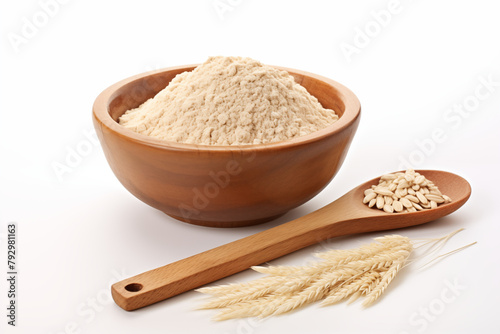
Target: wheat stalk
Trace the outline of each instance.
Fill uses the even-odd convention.
[[[348,299],[349,304],[364,295],[363,307],[372,305],[384,292],[400,270],[404,267],[413,251],[413,242],[408,238],[397,235],[389,235],[375,239],[375,242],[350,250],[332,250],[314,255],[322,260],[303,266],[256,266],[251,269],[269,276],[246,283],[232,284],[198,289],[197,291],[213,295],[212,299],[200,307],[221,309],[214,319],[219,320],[246,317],[258,317],[262,318],[286,313],[311,303],[322,300],[321,305],[326,306]],[[450,238],[444,237],[430,240],[437,243]]]

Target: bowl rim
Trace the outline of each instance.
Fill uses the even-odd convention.
[[[336,81],[320,75],[300,70],[278,66],[271,66],[278,69],[286,71],[290,73],[312,78],[323,82],[335,88],[339,94],[339,98],[343,101],[345,109],[343,114],[338,120],[324,128],[306,135],[287,140],[263,144],[223,145],[210,145],[183,143],[171,142],[141,134],[133,131],[122,126],[112,118],[109,112],[109,106],[116,93],[121,87],[138,80],[143,79],[149,76],[164,72],[184,70],[186,71],[191,70],[201,64],[192,64],[165,68],[149,71],[128,77],[109,86],[98,95],[93,104],[93,117],[100,127],[105,127],[116,135],[146,146],[178,151],[209,151],[213,152],[228,151],[248,152],[265,150],[290,148],[315,142],[334,135],[342,131],[353,123],[359,118],[361,111],[361,106],[358,98],[350,89]]]

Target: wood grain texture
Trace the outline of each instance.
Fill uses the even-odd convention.
[[[330,79],[306,72],[284,68],[327,108],[333,109],[341,116],[337,122],[317,132],[287,141],[261,145],[211,146],[167,142],[133,132],[119,125],[116,120],[127,110],[138,106],[164,88],[177,74],[194,69],[195,65],[190,65],[154,71],[128,78],[109,87],[98,96],[93,106],[93,121],[107,160],[117,179],[137,198],[173,217],[193,224],[218,227],[232,227],[256,224],[271,220],[308,201],[321,191],[334,177],[342,164],[359,123],[360,111],[359,101],[349,89]]]
[[[452,202],[441,205],[434,209],[410,213],[395,213],[389,214],[377,209],[373,209],[362,203],[364,190],[374,184],[378,184],[378,178],[369,181],[357,187],[332,203],[316,211],[297,219],[273,228],[147,272],[116,283],[112,287],[112,296],[118,305],[128,311],[146,306],[244,270],[254,265],[258,265],[329,238],[352,234],[401,228],[429,222],[449,214],[461,207],[470,198],[471,190],[469,183],[459,176],[447,172],[427,170],[417,171],[436,184],[442,192],[452,198]],[[129,291],[135,288],[140,287],[139,291]]]

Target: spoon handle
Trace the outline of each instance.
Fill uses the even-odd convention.
[[[247,269],[252,266],[257,265],[319,242],[328,238],[353,233],[352,219],[343,219],[345,210],[334,209],[345,198],[342,198],[314,212],[284,224],[201,253],[135,276],[116,283],[112,286],[112,295],[116,303],[125,310],[129,311],[144,307],[187,291]]]

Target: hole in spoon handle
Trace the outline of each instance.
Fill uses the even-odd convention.
[[[124,287],[125,289],[126,290],[130,292],[137,292],[143,289],[143,285],[139,283],[130,283]]]

